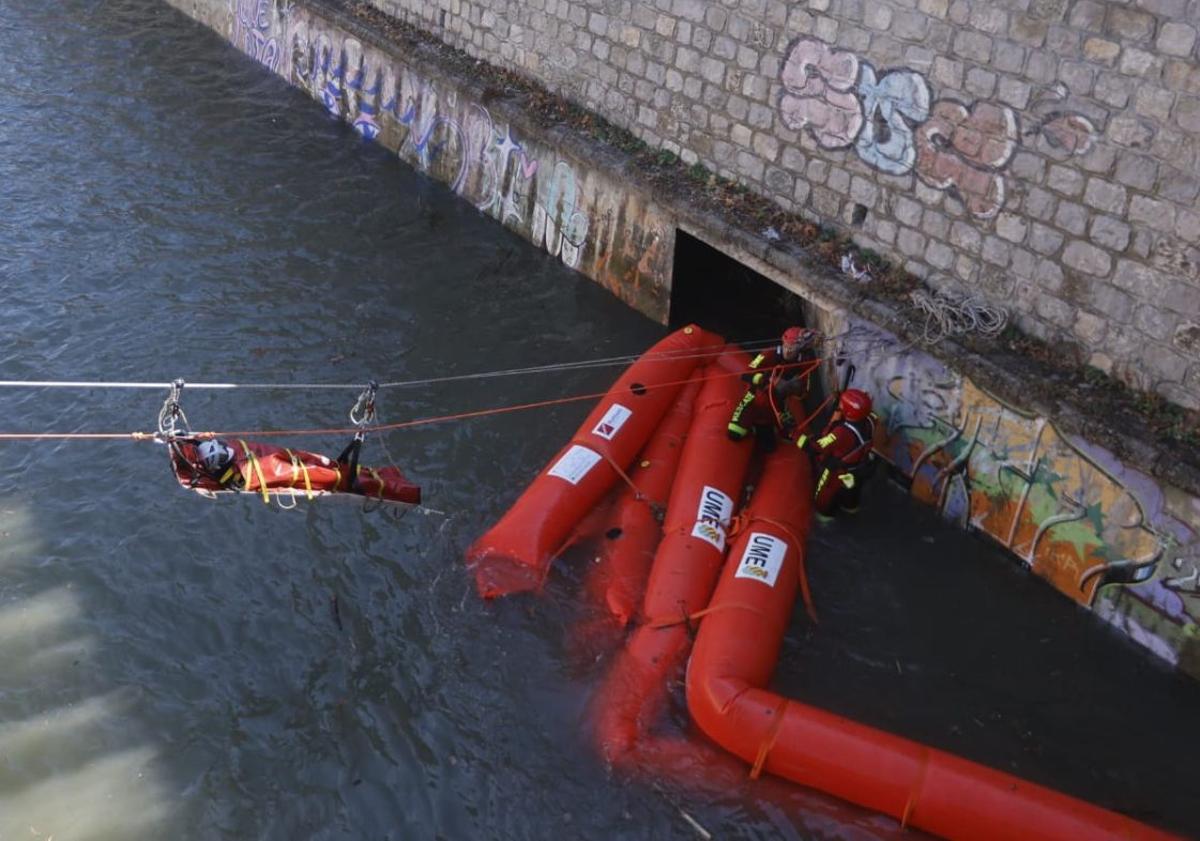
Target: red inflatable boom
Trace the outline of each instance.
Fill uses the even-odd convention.
[[[722,338],[691,325],[664,338],[625,371],[576,432],[575,436],[553,459],[494,527],[478,539],[467,552],[467,561],[474,571],[478,590],[486,598],[540,588],[552,558],[559,552],[579,521],[600,501],[640,452],[702,359],[724,345]]]
[[[743,529],[730,549],[729,559],[695,642],[686,680],[689,713],[698,726],[714,741],[752,765],[752,775],[769,772],[899,819],[901,823],[945,838],[978,841],[1076,841],[1100,839],[1165,839],[1174,837],[1123,816],[1009,775],[772,693],[765,688],[772,674],[802,576],[803,546],[809,524],[812,476],[807,457],[793,447],[781,447],[771,456],[744,519]]]

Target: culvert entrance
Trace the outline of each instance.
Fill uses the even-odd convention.
[[[805,324],[803,299],[731,257],[683,231],[677,231],[676,235],[670,306],[670,327],[674,329],[695,322],[734,341],[760,341],[776,337],[787,326]]]

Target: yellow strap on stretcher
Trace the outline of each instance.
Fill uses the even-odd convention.
[[[302,474],[303,476],[306,493],[306,499],[311,500],[314,498],[308,468],[289,448],[284,448],[291,462],[292,468],[292,476],[290,486],[294,487],[298,474]]]
[[[379,499],[383,500],[384,483],[383,479],[376,469],[367,467],[359,466],[358,471],[360,474],[365,470],[373,478],[378,482],[378,489],[377,493]]]
[[[265,504],[269,504],[270,499],[264,475],[261,469],[258,459],[250,450],[246,442],[241,439],[237,439],[240,444],[247,459],[257,477],[260,484],[259,489]]]

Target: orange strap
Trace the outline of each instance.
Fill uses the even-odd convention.
[[[754,516],[748,518],[743,515],[734,517],[729,530],[730,538],[748,528],[753,522],[761,522],[781,530],[788,538],[796,549],[798,560],[798,575],[802,598],[808,615],[815,624],[819,621],[816,612],[807,578],[803,549],[804,545],[789,527],[785,524],[768,517]]]
[[[636,485],[624,470],[606,453],[594,449],[613,469],[624,482],[633,490],[636,500],[646,502],[656,516],[661,512],[665,510],[665,506],[652,499],[643,493]]]
[[[750,773],[750,779],[757,779],[760,775],[770,750],[773,748],[780,734],[785,717],[786,708],[789,702],[787,698],[783,698],[775,711],[775,720],[760,746]]]
[[[727,609],[740,609],[758,614],[762,611],[755,606],[738,603],[722,603],[717,605],[713,605],[689,614],[681,612],[680,616],[676,618],[648,619],[646,625],[654,629],[661,629],[682,624],[689,624],[693,621],[716,611]]]

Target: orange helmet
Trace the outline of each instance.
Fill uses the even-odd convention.
[[[848,389],[843,391],[839,399],[838,407],[844,418],[849,421],[857,421],[865,419],[870,413],[872,409],[872,401],[870,396],[864,391],[857,389]]]

